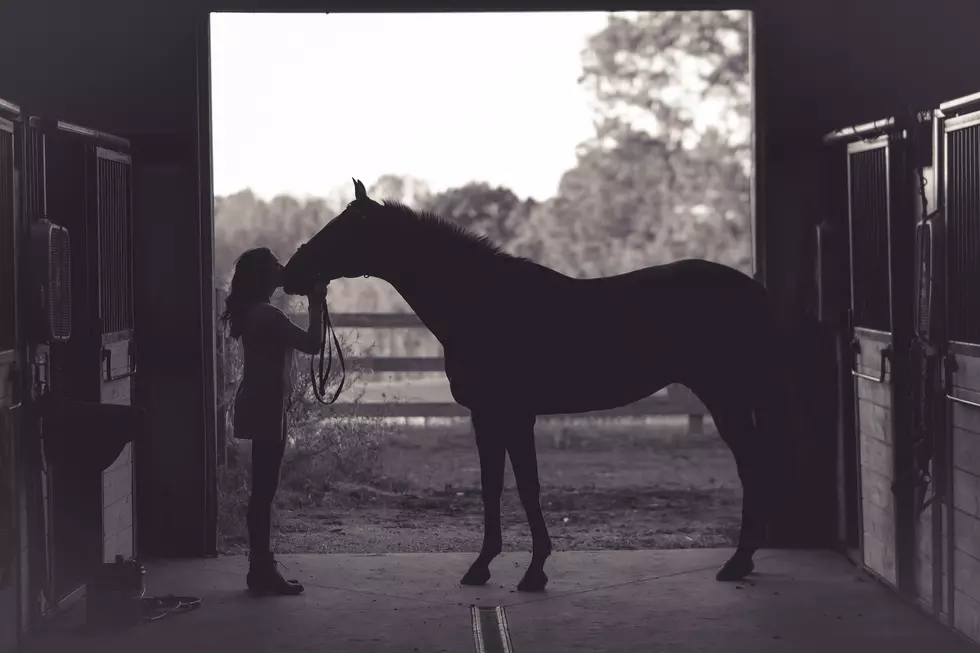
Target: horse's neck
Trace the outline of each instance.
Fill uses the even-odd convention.
[[[393,286],[420,319],[445,348],[459,320],[471,314],[477,291],[473,284],[467,283],[469,265],[455,265],[451,262],[441,266],[431,265],[431,260],[421,266],[416,264],[388,265],[385,273],[378,276]],[[421,257],[414,260],[426,260]]]
[[[446,304],[433,299],[430,293],[419,293],[413,288],[394,286],[409,305],[419,319],[437,339],[444,348],[449,344],[453,330],[454,322],[450,312],[446,310]]]

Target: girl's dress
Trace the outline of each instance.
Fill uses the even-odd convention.
[[[246,314],[242,337],[244,356],[242,378],[236,393],[234,415],[234,437],[242,439],[282,442],[286,439],[286,409],[292,393],[294,349],[313,355],[318,349],[320,334],[297,326],[278,308],[263,301],[251,307]]]

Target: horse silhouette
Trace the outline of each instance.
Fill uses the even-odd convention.
[[[527,516],[533,543],[531,561],[517,589],[541,592],[549,581],[543,567],[553,548],[541,508],[534,431],[537,416],[588,412],[623,406],[650,395],[674,382],[688,386],[709,409],[720,435],[734,455],[743,491],[742,521],[736,551],[717,573],[717,580],[740,580],[754,569],[753,555],[763,544],[775,492],[772,430],[775,332],[765,287],[735,269],[702,260],[684,260],[603,278],[575,279],[529,260],[507,254],[489,240],[431,214],[418,213],[400,204],[370,200],[361,181],[354,180],[355,199],[292,256],[285,268],[284,292],[305,295],[315,282],[369,275],[389,282],[401,295],[444,348],[445,370],[454,400],[470,410],[480,462],[485,531],[481,551],[460,582],[480,586],[490,578],[489,564],[502,550],[500,505],[506,454],[510,456],[520,500]]]

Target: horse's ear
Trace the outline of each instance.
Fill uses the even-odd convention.
[[[363,184],[360,180],[354,179],[355,200],[366,199],[367,197],[366,190]]]

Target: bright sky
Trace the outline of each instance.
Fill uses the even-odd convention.
[[[427,181],[435,191],[475,180],[504,185],[521,195],[545,199],[554,193],[562,173],[575,165],[575,146],[593,134],[593,117],[586,92],[576,83],[581,70],[580,54],[588,37],[605,25],[605,12],[578,13],[462,14],[214,14],[211,19],[214,162],[215,194],[225,195],[248,187],[266,199],[276,194],[321,195],[357,176],[370,186],[382,173],[409,174]]]

